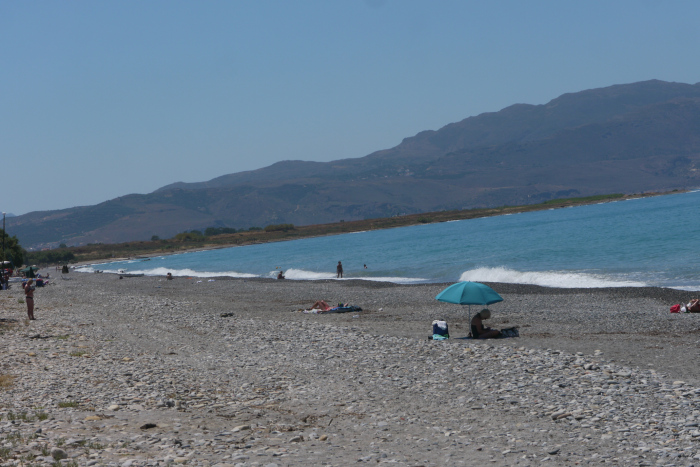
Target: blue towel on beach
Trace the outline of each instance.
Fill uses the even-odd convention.
[[[336,313],[355,312],[359,312],[363,310],[359,307],[355,306],[341,306],[343,307],[338,306],[340,307],[335,307],[330,309],[325,313]]]

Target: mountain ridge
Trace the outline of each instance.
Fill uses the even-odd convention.
[[[564,94],[541,105],[515,104],[496,112],[484,113],[403,139],[396,147],[380,150],[359,158],[347,158],[328,162],[282,161],[260,169],[223,175],[204,182],[170,184],[144,195],[127,195],[95,205],[14,217],[11,225],[21,241],[30,245],[73,244],[150,239],[153,234],[165,237],[188,229],[221,226],[240,228],[278,223],[309,224],[445,210],[535,203],[559,197],[685,189],[700,185],[700,84],[670,83],[652,80]]]

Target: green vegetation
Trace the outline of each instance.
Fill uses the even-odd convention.
[[[75,260],[75,256],[73,252],[66,249],[65,244],[63,248],[59,246],[59,249],[49,250],[45,251],[29,252],[26,253],[26,260],[27,264],[47,265],[48,264],[66,264]]]
[[[75,261],[92,261],[107,258],[121,258],[143,255],[185,251],[192,249],[213,248],[267,242],[279,241],[360,231],[373,230],[484,217],[595,203],[657,195],[648,193],[643,195],[626,195],[616,194],[553,200],[538,204],[518,206],[504,206],[493,208],[478,208],[461,210],[430,212],[410,215],[368,219],[353,221],[342,221],[337,223],[301,226],[290,224],[282,224],[268,225],[265,229],[258,227],[237,230],[221,227],[209,227],[203,232],[196,230],[180,233],[169,239],[159,239],[155,241],[138,241],[119,244],[99,244],[77,247],[70,247],[60,251],[71,251],[75,256]]]
[[[279,231],[286,232],[290,230],[294,230],[295,228],[293,224],[277,224],[273,225],[269,225],[265,227],[264,231],[267,232],[275,232]]]
[[[0,259],[0,261],[9,260],[15,268],[22,266],[25,262],[25,250],[23,250],[15,236],[10,237],[1,227],[0,230],[0,243],[1,245],[4,237],[5,245],[5,257]],[[0,258],[2,255],[2,249],[0,249]]]
[[[62,402],[59,402],[58,405],[59,408],[74,408],[79,406],[78,402],[74,401],[66,401]]]
[[[585,204],[592,203],[600,201],[611,201],[617,199],[623,198],[626,196],[623,194],[612,194],[608,195],[598,195],[586,197],[571,198],[552,200],[547,201],[541,204],[546,205],[568,203],[578,203]]]
[[[205,229],[204,235],[208,237],[225,234],[232,234],[236,233],[236,229],[232,228],[224,227],[209,227]]]
[[[192,230],[192,231],[180,233],[174,236],[174,241],[181,242],[201,242],[205,240],[204,236],[201,232],[196,230]]]

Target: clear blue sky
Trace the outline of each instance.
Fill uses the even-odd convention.
[[[516,103],[542,104],[566,92],[653,79],[690,83],[700,82],[700,26],[700,2],[694,0],[669,2],[636,0],[598,1],[430,1],[399,0],[247,1],[28,1],[0,0],[0,153],[2,180],[0,210],[16,214],[94,204],[129,193],[147,193],[175,181],[205,181],[220,175],[264,167],[282,159],[324,161],[361,156],[397,145],[405,137]]]

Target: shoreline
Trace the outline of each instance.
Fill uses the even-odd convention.
[[[255,235],[253,239],[249,240],[237,238],[229,243],[220,243],[201,246],[178,245],[183,249],[177,251],[161,250],[154,252],[150,249],[138,250],[132,255],[120,256],[121,261],[138,258],[148,258],[178,254],[194,251],[205,251],[251,245],[320,237],[372,230],[382,230],[423,224],[422,219],[432,215],[433,219],[428,223],[438,223],[486,217],[494,217],[504,215],[553,209],[557,209],[653,197],[687,193],[696,190],[688,189],[665,192],[655,192],[625,195],[620,198],[611,198],[600,200],[593,200],[563,199],[557,204],[542,204],[513,206],[498,208],[477,208],[457,211],[431,212],[402,216],[395,218],[381,218],[362,221],[351,221],[339,223],[301,226],[294,230],[297,235],[290,237],[286,236],[261,239],[257,235],[279,235],[279,232],[271,232],[257,231],[253,232],[241,231],[247,235]],[[103,245],[108,249],[122,248],[133,243],[153,243],[142,241]],[[92,263],[102,259],[79,259],[73,264]],[[320,228],[326,229],[321,233],[298,233],[306,230]],[[80,250],[88,248],[87,246],[68,248]],[[83,258],[88,254],[82,253]],[[382,224],[377,227],[376,223]]]
[[[0,366],[0,374],[14,376],[11,386],[0,388],[0,437],[13,446],[0,463],[33,455],[37,465],[50,465],[43,453],[59,448],[78,465],[115,465],[144,466],[176,464],[208,466],[337,465],[365,462],[405,465],[538,465],[547,458],[554,466],[606,461],[624,465],[688,462],[696,455],[700,397],[700,371],[693,362],[700,330],[700,315],[671,315],[667,300],[678,297],[678,291],[656,288],[558,289],[510,284],[492,284],[505,300],[492,306],[491,327],[520,326],[520,338],[480,341],[462,340],[468,330],[465,308],[435,301],[442,284],[404,285],[358,281],[278,281],[263,279],[221,279],[214,282],[144,276],[120,280],[112,275],[76,273],[36,291],[37,321],[24,323],[25,307],[17,301],[20,290],[0,291],[0,324],[7,353]],[[361,306],[363,312],[319,315],[296,312],[318,299]],[[445,342],[427,341],[433,319],[447,319],[452,338]]]
[[[655,285],[633,286],[626,285],[599,287],[567,287],[522,283],[479,281],[492,287],[495,285],[505,289],[533,287],[537,290],[546,290],[553,291],[560,290],[568,292],[581,292],[593,290],[612,291],[622,289],[638,289],[656,291],[670,291],[663,295],[669,297],[684,295],[700,296],[700,290],[687,290],[683,288],[657,286]],[[423,280],[419,282],[399,282],[351,277],[342,279],[301,279],[285,278],[285,280],[295,282],[307,282],[311,283],[318,282],[354,282],[372,287],[372,283],[389,284],[400,286],[441,285],[446,287],[460,281],[434,281]],[[248,276],[238,276],[216,275],[216,272],[211,272],[215,275],[204,275],[190,274],[178,276],[172,276],[181,279],[188,279],[193,278],[223,280],[251,280],[276,281],[277,278],[252,275]],[[96,272],[77,271],[80,267],[93,266],[112,263],[99,263],[89,262],[73,265],[71,269],[76,269],[75,273],[84,274],[91,274]],[[143,274],[147,277],[164,278],[162,274]],[[106,272],[100,271],[100,273],[119,276],[119,272]],[[116,259],[112,262],[127,261],[130,259]],[[657,293],[650,296],[659,296]]]

